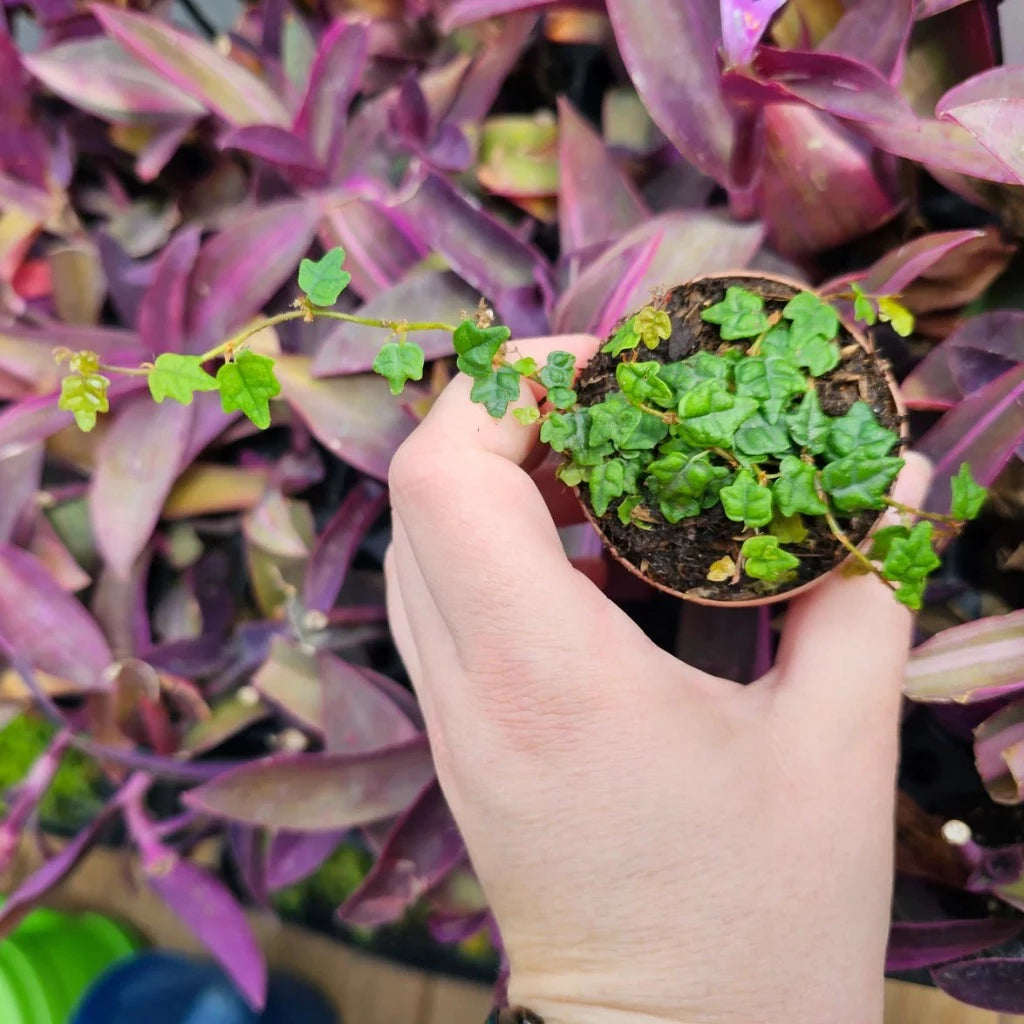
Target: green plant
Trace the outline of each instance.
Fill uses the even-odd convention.
[[[937,515],[898,504],[888,494],[905,461],[892,453],[901,439],[882,424],[867,401],[857,401],[840,416],[823,411],[816,382],[841,364],[840,317],[832,304],[812,292],[799,292],[777,313],[767,313],[762,297],[747,289],[730,285],[722,300],[701,311],[702,320],[717,325],[722,343],[715,352],[701,351],[674,363],[640,358],[640,345],[654,352],[673,330],[662,299],[626,319],[600,351],[617,359],[614,387],[596,403],[582,405],[574,388],[575,356],[554,350],[542,366],[530,357],[511,359],[509,328],[495,324],[486,302],[458,324],[358,317],[327,308],[349,284],[342,249],[331,250],[318,261],[303,260],[299,272],[300,297],[294,309],[258,322],[201,355],[161,354],[154,363],[130,368],[104,365],[94,352],[57,351],[57,359],[69,362],[71,374],[64,378],[59,406],[73,413],[82,430],[91,430],[107,403],[108,372],[146,376],[153,399],[191,403],[196,392],[219,391],[224,411],[240,410],[262,429],[271,424],[269,401],[280,392],[272,358],[247,347],[257,332],[288,320],[330,318],[388,330],[391,335],[376,356],[373,369],[387,379],[393,395],[424,375],[424,351],[406,336],[420,330],[450,330],[458,369],[474,380],[470,397],[499,419],[518,398],[524,377],[545,390],[547,408],[516,408],[512,414],[523,424],[538,424],[540,440],[565,457],[558,474],[570,486],[586,485],[593,511],[599,519],[613,510],[623,524],[649,530],[659,515],[671,525],[719,506],[737,528],[735,555],[708,558],[708,580],[719,581],[744,574],[768,592],[792,581],[800,557],[783,545],[798,546],[807,535],[805,517],[819,518],[853,558],[853,570],[874,573],[907,607],[920,608],[928,575],[941,563],[935,549],[978,513],[986,495],[964,463],[952,481],[951,515]],[[870,324],[885,318],[902,335],[913,329],[913,318],[893,296],[869,296],[857,285],[839,297],[853,301],[856,318]],[[866,554],[851,540],[841,522],[864,512],[893,509],[903,521],[876,531]],[[215,374],[205,367],[219,361]]]

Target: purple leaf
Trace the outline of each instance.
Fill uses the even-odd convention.
[[[404,811],[433,776],[433,765],[425,737],[401,745],[354,755],[286,755],[271,757],[225,773],[184,795],[185,802],[205,813],[273,829],[300,831],[335,831],[378,821]]]
[[[428,172],[411,197],[400,207],[415,223],[430,246],[445,257],[452,269],[492,303],[501,321],[511,328],[514,336],[527,337],[543,334],[548,323],[544,310],[545,296],[550,289],[550,271],[542,255],[507,227],[479,207],[442,177]]]
[[[142,395],[119,410],[101,443],[89,493],[90,517],[98,549],[114,573],[125,578],[151,537],[165,500],[181,470],[193,423],[193,409],[171,401],[155,406],[148,395]]]
[[[372,299],[396,284],[421,261],[428,251],[411,218],[370,199],[353,198],[329,209],[324,216],[323,234],[327,246],[342,245],[346,252],[345,269],[352,274],[352,289],[365,299]]]
[[[333,607],[357,550],[368,532],[387,506],[387,491],[375,481],[361,480],[346,496],[318,538],[306,568],[303,591],[303,603],[306,608],[327,612]]]
[[[426,141],[431,129],[431,118],[425,95],[415,75],[407,74],[400,84],[397,96],[389,111],[389,122],[396,133],[404,139],[416,143],[422,143]]]
[[[298,832],[279,832],[273,836],[265,857],[265,882],[267,891],[274,892],[298,883],[308,877],[320,867],[346,837],[346,830],[331,832],[304,833]]]
[[[763,228],[757,223],[739,224],[708,211],[674,211],[654,218],[625,236],[602,256],[587,267],[559,299],[552,317],[552,328],[557,333],[593,331],[599,326],[607,298],[658,234],[663,234],[663,240],[644,275],[640,277],[624,305],[627,312],[637,309],[647,301],[651,289],[658,286],[671,288],[702,274],[743,268],[753,257],[763,241]]]
[[[326,750],[334,755],[355,755],[412,741],[420,732],[401,707],[358,667],[349,664],[323,650],[317,657],[323,691],[323,720]]]
[[[633,0],[607,0],[607,7],[622,58],[639,93],[656,124],[688,160],[721,185],[731,184],[733,152],[736,143],[734,120],[720,89],[717,49],[722,33],[717,0],[666,0],[660,4],[638,3]]]
[[[989,795],[998,804],[1015,805],[1024,802],[1024,701],[1018,700],[997,711],[974,729],[974,752],[977,771]],[[1024,686],[1024,657],[1018,659],[1018,685]],[[1017,648],[1024,646],[1018,638]]]
[[[118,674],[114,676],[116,686],[120,684],[120,674],[123,668],[122,660],[145,654],[153,644],[147,606],[147,586],[152,554],[148,552],[135,560],[123,576],[116,574],[108,566],[102,570],[92,596],[91,609],[96,620],[100,625],[118,662]],[[154,682],[150,667],[143,663],[135,667],[147,683]]]
[[[914,21],[915,0],[861,0],[847,9],[837,24],[821,42],[819,49],[825,52],[842,55],[871,66],[891,80],[898,81],[901,75],[904,54]]]
[[[65,680],[85,690],[105,689],[108,685],[103,674],[112,661],[111,652],[101,631],[77,600],[63,591],[33,556],[9,545],[0,545],[0,635],[15,654],[36,668]]]
[[[948,512],[950,507],[950,478],[958,472],[960,464],[967,461],[976,480],[984,486],[990,485],[1024,440],[1024,361],[952,408],[917,444],[916,449],[932,461],[934,469],[932,484],[923,508],[940,513]]]
[[[357,311],[360,316],[371,318],[393,318],[398,310],[415,310],[417,318],[430,321],[457,323],[461,312],[474,309],[480,295],[451,271],[434,271],[426,270],[408,274],[396,284],[379,292]],[[313,362],[313,374],[318,377],[364,373],[370,370],[385,338],[381,330],[354,324],[340,323],[333,326],[324,336]],[[425,331],[415,333],[415,341],[423,350],[428,361],[454,353],[451,331]]]
[[[228,826],[226,839],[231,858],[237,869],[245,888],[247,897],[261,905],[267,905],[267,890],[265,874],[264,853],[265,844],[263,831],[233,824]]]
[[[941,98],[935,110],[939,118],[954,121],[965,128],[998,160],[1008,169],[1018,183],[1024,182],[1024,156],[1020,151],[1019,140],[1024,129],[1024,65],[1010,65],[995,68],[978,74],[952,89]]]
[[[24,65],[53,92],[73,105],[106,120],[121,123],[150,123],[184,118],[191,120],[206,113],[202,105],[139,60],[113,40],[102,36],[73,40],[24,57]]]
[[[186,227],[177,233],[164,248],[156,262],[153,278],[140,303],[137,324],[141,346],[152,354],[167,352],[180,352],[184,349],[187,288],[190,274],[199,252],[200,232],[197,227]]]
[[[748,63],[774,14],[784,4],[786,0],[720,0],[721,24],[726,66],[741,65]]]
[[[936,985],[945,992],[961,1002],[996,1012],[1009,1014],[1024,1013],[1024,959],[1013,957],[993,957],[959,962],[937,968],[931,972]]]
[[[1024,313],[1012,311],[993,311],[970,318],[956,331],[932,349],[901,385],[901,390],[910,408],[943,409],[953,406],[965,395],[989,383],[992,373],[1001,367],[1004,372],[1010,368],[1010,363],[1024,357]]]
[[[195,126],[196,120],[184,120],[161,127],[152,132],[148,140],[138,152],[134,169],[141,182],[151,182],[156,179],[178,150],[185,138]]]
[[[230,130],[219,140],[220,149],[236,149],[255,157],[275,167],[290,180],[305,187],[314,187],[326,184],[326,178],[319,161],[302,137],[285,128],[272,125],[248,125]]]
[[[465,847],[438,784],[434,781],[430,783],[391,831],[375,863],[362,883],[338,910],[338,917],[354,926],[372,927],[398,920],[421,896],[445,877],[465,857]]]
[[[16,538],[16,534],[24,513],[29,510],[41,483],[44,449],[41,444],[27,444],[22,446],[12,445],[0,451],[0,492],[3,496],[0,506],[0,544],[5,544]]]
[[[946,629],[914,649],[911,653],[904,678],[904,694],[914,700],[970,704],[1012,694],[1024,687],[1024,610],[1005,615],[988,617]]]
[[[273,639],[267,660],[252,678],[252,685],[271,704],[281,709],[302,728],[322,735],[324,727],[324,700],[323,685],[318,677],[316,660],[292,641],[282,636]]]
[[[886,963],[886,971],[903,971],[933,966],[975,954],[1016,937],[1024,927],[1024,921],[1011,919],[948,920],[928,922],[893,922],[890,927]]]
[[[306,357],[282,355],[276,358],[275,368],[282,387],[282,395],[319,441],[338,458],[379,480],[386,480],[390,461],[395,451],[412,429],[415,423],[390,395],[387,383],[375,374],[321,379],[310,377],[310,362]]]
[[[136,324],[139,305],[147,288],[151,285],[154,271],[154,260],[143,261],[130,255],[121,242],[105,231],[101,231],[96,238],[96,242],[102,266],[102,271],[107,283],[110,298],[120,323]]]
[[[923,275],[949,253],[968,242],[984,238],[984,232],[976,230],[958,230],[923,235],[889,252],[872,266],[867,275],[860,282],[865,291],[871,294],[901,294],[912,281]]]
[[[93,821],[12,891],[8,893],[0,910],[0,936],[8,935],[26,915],[58,886],[76,866],[97,837],[113,813],[114,805],[110,802]]]
[[[258,942],[241,907],[224,884],[206,871],[189,862],[167,847],[149,846],[143,853],[142,867],[148,884],[209,951],[221,965],[250,1005],[259,1011],[265,1003],[267,978],[265,961]]]
[[[330,172],[335,170],[341,155],[348,109],[359,88],[368,57],[368,31],[365,25],[338,19],[323,34],[310,74],[307,90],[294,124],[294,131],[307,141],[310,149],[322,166]]]
[[[600,318],[594,332],[600,338],[607,337],[621,318],[631,311],[630,301],[638,286],[648,272],[664,241],[664,232],[659,231],[634,252],[629,254],[627,268],[610,293],[601,311]]]
[[[209,345],[226,339],[231,331],[251,318],[293,273],[312,242],[320,214],[319,204],[306,200],[288,200],[270,204],[240,217],[204,244],[194,265],[190,288],[189,332],[192,351],[201,352]]]
[[[616,162],[599,136],[565,98],[560,98],[558,109],[560,183],[558,196],[561,252],[567,254],[618,238],[647,219],[648,211],[633,183]]]
[[[461,26],[503,15],[535,10],[558,5],[562,0],[442,0],[440,22],[442,30],[447,33]],[[603,0],[573,0],[572,6],[580,9],[603,10]]]
[[[95,2],[89,8],[106,32],[153,70],[172,87],[176,87],[233,125],[262,124],[288,125],[290,119],[286,110],[270,87],[239,64],[220,54],[213,46],[151,16],[116,9]]]

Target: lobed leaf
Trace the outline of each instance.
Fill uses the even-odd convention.
[[[893,457],[867,458],[851,455],[830,463],[823,468],[821,476],[822,487],[831,497],[836,508],[841,512],[852,513],[869,509],[881,509],[885,507],[884,499],[904,463],[902,459]]]
[[[240,411],[258,427],[264,429],[270,426],[269,400],[280,393],[281,385],[274,372],[274,359],[245,349],[231,361],[223,364],[218,371],[216,379],[221,393],[221,402],[224,412]]]
[[[970,520],[975,518],[988,497],[987,489],[983,487],[974,480],[969,464],[965,462],[960,465],[957,475],[951,478],[951,515],[960,520]]]
[[[622,443],[634,433],[640,424],[643,416],[641,410],[630,404],[620,396],[614,395],[604,401],[589,407],[589,430],[588,439],[590,447],[596,448],[608,442],[618,445]]]
[[[835,338],[839,329],[839,316],[835,309],[828,303],[813,293],[804,291],[799,293],[790,300],[783,309],[783,316],[792,321],[790,336],[793,345],[800,345],[815,337],[821,337],[827,341]]]
[[[720,336],[725,340],[735,340],[759,335],[771,326],[763,310],[764,306],[763,299],[757,294],[738,286],[729,286],[724,299],[702,311],[701,317],[704,321],[720,325]]]
[[[589,410],[582,409],[569,412],[556,412],[549,414],[541,425],[539,437],[542,442],[548,445],[556,452],[562,453],[568,451],[575,452],[586,448],[588,444],[589,420]]]
[[[640,335],[636,328],[636,317],[631,317],[621,324],[610,339],[600,350],[603,353],[617,356],[626,351],[637,348],[640,341]]]
[[[157,358],[147,378],[149,389],[153,399],[158,403],[162,403],[168,397],[183,405],[191,405],[194,393],[219,390],[220,383],[203,369],[202,360],[199,356],[190,356],[173,353],[162,353]]]
[[[549,353],[546,363],[537,373],[537,377],[542,385],[550,391],[554,389],[571,389],[574,378],[576,355],[562,351],[554,351]]]
[[[733,483],[721,489],[720,496],[722,505],[727,517],[736,522],[742,522],[747,528],[754,529],[766,526],[772,519],[773,498],[772,492],[768,487],[760,485],[749,470],[743,469],[737,475]]]
[[[459,370],[475,378],[486,378],[494,372],[493,362],[511,333],[508,327],[500,326],[480,327],[474,320],[466,319],[459,324],[453,335],[454,348],[458,356],[457,363]]]
[[[606,513],[612,501],[626,493],[626,464],[618,458],[597,464],[593,469],[588,480],[590,497],[595,514],[600,517]]]
[[[351,281],[352,275],[342,269],[345,258],[345,250],[339,246],[329,250],[317,261],[305,258],[301,261],[298,274],[298,284],[314,306],[329,307],[336,303],[341,293]]]
[[[785,416],[791,435],[797,444],[814,454],[820,454],[824,452],[827,444],[831,422],[821,409],[816,389],[812,387],[806,391],[802,400],[795,410]]]
[[[635,404],[656,404],[668,409],[673,403],[673,393],[668,384],[658,376],[662,364],[656,361],[632,362],[619,362],[616,368],[616,379],[623,394]]]
[[[860,457],[877,458],[886,456],[899,441],[898,435],[882,426],[878,421],[871,407],[862,401],[856,401],[844,416],[831,419],[827,445],[828,454],[835,460],[855,453]]]
[[[485,376],[477,376],[472,387],[470,395],[471,400],[483,404],[491,416],[498,419],[504,416],[510,403],[518,399],[520,392],[520,374],[509,366],[500,366]]]
[[[741,547],[744,572],[750,577],[772,583],[777,582],[788,572],[798,567],[799,559],[791,553],[781,548],[777,537],[769,534],[748,538]]]
[[[79,428],[86,433],[95,427],[98,413],[109,412],[108,388],[110,383],[109,379],[98,373],[74,373],[62,378],[58,408],[72,413]]]
[[[423,377],[425,357],[423,350],[416,344],[408,342],[388,342],[383,345],[373,363],[372,370],[387,379],[392,395],[401,395],[407,380],[419,381]]]
[[[757,457],[771,454],[781,456],[792,450],[791,441],[785,422],[770,423],[760,412],[755,412],[740,425],[733,438],[735,452],[752,457]]]
[[[673,432],[683,440],[697,447],[729,446],[736,430],[758,408],[755,399],[731,394],[720,380],[708,380],[700,383],[682,398],[678,407],[680,422]]]
[[[807,379],[787,357],[776,355],[759,356],[749,356],[736,363],[734,370],[736,393],[749,396],[758,400],[769,423],[775,424],[793,398],[805,392]]]
[[[773,485],[772,490],[775,504],[784,517],[790,517],[798,513],[816,516],[824,515],[829,510],[818,494],[816,480],[816,471],[814,466],[794,456],[786,456],[781,461],[779,469],[780,475]]]

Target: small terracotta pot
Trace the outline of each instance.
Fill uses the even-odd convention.
[[[841,563],[818,576],[794,588],[754,598],[734,600],[719,600],[688,592],[679,591],[654,580],[620,553],[616,546],[605,534],[577,487],[575,491],[585,516],[599,535],[605,547],[624,568],[654,588],[686,601],[713,607],[732,608],[756,607],[785,601],[805,593],[832,573],[848,565],[853,556],[849,555]],[[814,289],[794,279],[779,275],[741,270],[699,276],[670,290],[684,289],[701,281],[745,278],[754,281],[771,281],[793,289],[794,293],[807,291],[818,294]],[[886,382],[899,417],[899,430],[901,441],[905,443],[908,438],[906,423],[906,409],[894,377],[886,364],[879,364],[878,369]],[[840,317],[841,324],[866,353],[875,356],[871,342],[863,333],[844,318]],[[869,531],[873,532],[885,513],[881,512]]]

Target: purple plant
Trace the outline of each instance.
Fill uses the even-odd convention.
[[[939,514],[962,461],[995,495],[986,512],[1001,538],[993,577],[955,569],[971,531],[950,551],[951,570],[929,591],[906,687],[912,701],[982,708],[956,735],[977,753],[979,817],[966,845],[943,847],[964,870],[961,888],[997,896],[1005,909],[991,918],[941,912],[893,926],[891,966],[932,968],[936,982],[967,1002],[1023,1013],[1018,859],[1024,836],[981,825],[1024,798],[1024,638],[1020,618],[1020,456],[1024,454],[1024,315],[1007,270],[1019,235],[1024,73],[1003,61],[998,4],[984,0],[787,0],[580,0],[570,9],[536,0],[263,1],[213,40],[207,25],[171,22],[165,3],[6,2],[0,16],[0,699],[52,718],[57,738],[6,805],[0,862],[26,829],[67,745],[102,763],[113,794],[100,816],[7,896],[0,933],[42,899],[119,817],[148,882],[207,944],[255,1006],[266,982],[261,957],[228,884],[187,858],[197,838],[220,833],[250,896],[258,901],[314,872],[340,843],[359,841],[377,863],[340,910],[355,925],[376,926],[426,906],[434,935],[456,942],[490,925],[432,771],[419,713],[388,646],[380,571],[387,463],[450,373],[451,333],[424,331],[425,383],[398,402],[371,369],[381,338],[359,323],[285,322],[258,334],[255,351],[273,356],[280,384],[264,434],[202,393],[191,406],[153,403],[140,376],[115,379],[95,431],[82,435],[59,405],[55,349],[96,352],[104,363],[128,367],[210,351],[263,315],[289,309],[299,262],[342,245],[351,279],[338,308],[355,316],[449,322],[484,296],[515,335],[609,330],[658,286],[729,268],[779,269],[831,290],[900,296],[918,324],[906,341],[882,323],[875,338],[902,381],[916,443],[937,465],[929,509]],[[570,554],[616,596],[636,596],[597,556],[590,533],[567,541]],[[737,678],[762,671],[771,653],[769,622],[761,617],[749,665],[734,665]],[[730,651],[700,650],[707,661],[735,662]],[[696,612],[685,611],[680,636],[692,633]]]

